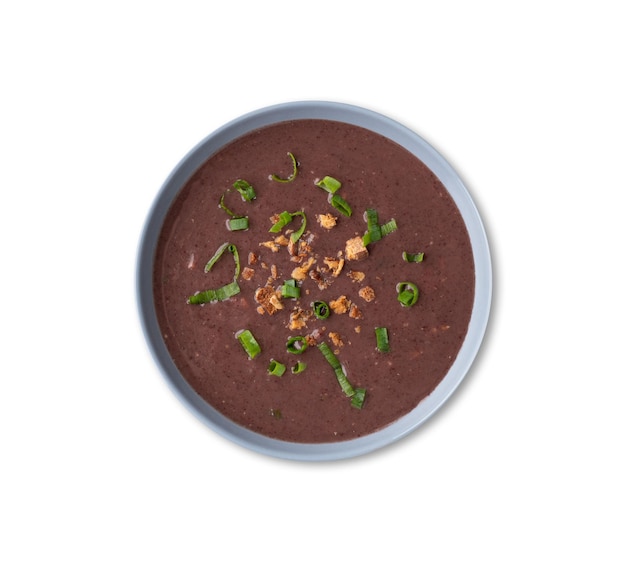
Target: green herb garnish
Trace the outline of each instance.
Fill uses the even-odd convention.
[[[272,359],[268,367],[268,374],[280,377],[285,373],[286,369],[285,365],[277,361]]]
[[[293,336],[288,339],[286,346],[288,352],[294,354],[302,354],[308,347],[308,342],[304,336]]]
[[[189,297],[187,301],[190,304],[204,304],[209,302],[224,301],[240,292],[240,288],[237,281],[240,273],[240,263],[238,251],[235,245],[227,242],[221,245],[205,266],[205,273],[208,273],[227,250],[232,254],[235,264],[235,271],[232,282],[225,285],[217,289],[211,289],[199,292]]]
[[[352,214],[352,210],[350,206],[347,201],[340,196],[336,194],[329,194],[329,201],[332,206],[340,212],[349,218]]]
[[[402,282],[397,284],[396,289],[398,295],[397,300],[405,307],[409,307],[414,305],[417,301],[419,296],[419,292],[418,288],[414,283],[408,282]]]
[[[238,179],[233,183],[233,187],[239,192],[242,197],[242,199],[249,202],[256,198],[256,194],[254,189],[252,185],[247,181],[242,179]]]
[[[313,311],[317,319],[325,319],[329,317],[330,313],[330,307],[326,302],[322,301],[314,301],[312,304]]]
[[[381,352],[386,353],[390,350],[388,334],[387,328],[383,327],[375,327],[375,333],[377,345],[377,349]]]
[[[298,361],[292,368],[292,373],[297,374],[299,374],[303,372],[306,368],[306,364],[302,361]]]
[[[366,394],[366,388],[356,388],[351,400],[351,405],[358,409],[362,409]]]
[[[367,209],[364,215],[364,218],[367,223],[367,230],[363,237],[363,243],[365,246],[378,241],[384,237],[397,230],[397,224],[394,218],[382,225],[378,225],[378,212],[374,209]]]
[[[257,341],[252,334],[248,329],[238,331],[235,335],[248,355],[251,360],[261,352],[261,348]]]
[[[284,281],[281,291],[282,298],[293,298],[298,299],[300,296],[300,288],[297,284],[297,281],[294,279],[289,279]]]
[[[424,252],[416,253],[409,253],[405,251],[402,254],[402,256],[403,260],[411,263],[415,263],[422,262],[424,258]]]
[[[278,215],[278,219],[268,231],[272,233],[278,233],[288,224],[292,221],[294,217],[300,216],[302,219],[302,223],[299,229],[291,234],[290,238],[293,243],[297,242],[302,235],[303,235],[306,228],[306,216],[303,210],[291,213],[284,211]]]
[[[353,396],[355,392],[347,377],[341,364],[326,342],[321,342],[318,346],[318,348],[334,371],[338,382],[344,394],[349,397]]]
[[[329,176],[326,176],[321,180],[318,181],[314,184],[323,189],[329,193],[334,194],[337,190],[341,188],[341,182],[334,178]]]
[[[292,162],[293,169],[291,175],[284,179],[273,173],[270,177],[273,180],[282,183],[287,183],[291,182],[296,178],[298,165],[297,161],[293,153],[289,152],[287,153],[290,158]]]

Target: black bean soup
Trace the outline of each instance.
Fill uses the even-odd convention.
[[[286,441],[317,443],[347,440],[375,432],[411,411],[434,390],[452,365],[466,335],[474,297],[474,265],[469,236],[459,210],[440,181],[419,159],[391,140],[360,127],[327,120],[293,120],[261,128],[240,137],[209,158],[182,189],[167,214],[157,246],[154,274],[154,299],[162,335],[173,360],[192,388],[207,402],[236,423],[261,434]]]

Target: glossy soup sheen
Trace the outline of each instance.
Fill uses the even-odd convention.
[[[437,386],[452,365],[466,335],[474,297],[474,266],[470,239],[459,211],[443,185],[423,163],[399,145],[373,132],[343,123],[320,120],[296,120],[265,127],[242,136],[208,159],[186,184],[167,213],[157,248],[154,275],[155,306],[165,343],[180,372],[201,397],[233,421],[261,434],[287,441],[318,443],[346,440],[372,433],[408,413]],[[302,266],[284,245],[270,248],[277,238],[301,227],[301,217],[297,217],[279,233],[270,233],[271,217],[282,212],[304,211],[307,221],[304,263],[314,260],[302,281],[300,299],[281,298],[275,314],[261,313],[255,295],[259,288],[279,289],[295,268]],[[188,297],[203,290],[218,288],[234,280],[234,257],[227,251],[207,274],[204,266],[225,241],[237,246],[243,272],[238,279],[241,292],[225,301],[196,305],[187,303]],[[368,247],[369,255],[359,260],[346,260],[346,241],[363,235],[367,228],[363,215],[366,209],[376,209],[381,225],[395,218],[398,229]],[[336,354],[352,386],[367,389],[362,409],[355,408],[339,386],[335,373],[315,344],[324,340]],[[302,328],[290,324],[290,315],[296,310],[308,311],[315,300],[348,304],[347,313],[332,312],[325,321],[310,317]],[[352,206],[352,217],[345,217],[328,203],[328,194],[314,183],[327,175],[343,183],[338,193]],[[420,291],[417,303],[409,308],[398,303],[396,285],[406,280],[416,284]],[[225,192],[224,204],[235,214],[249,216],[249,230],[230,232],[226,226],[228,216],[218,203]],[[261,353],[251,360],[234,334],[249,329],[260,345]],[[300,356],[287,352],[286,341],[294,335],[314,336],[312,343]],[[246,179],[256,190],[256,199],[246,203],[231,186],[237,179]],[[390,351],[384,354],[376,349],[375,327],[388,328]],[[271,173],[286,179],[293,171],[288,151],[294,154],[299,164],[296,178],[287,184],[270,179]],[[287,371],[280,377],[267,373],[271,359],[284,363]],[[410,263],[403,260],[402,252],[425,252],[422,263]],[[338,221],[328,230],[315,217],[331,213]],[[290,371],[299,360],[307,367],[300,375]],[[332,268],[343,260],[343,267],[335,277]]]

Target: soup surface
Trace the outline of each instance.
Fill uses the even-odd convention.
[[[233,421],[253,431],[281,440],[314,443],[348,440],[377,431],[407,413],[432,392],[451,367],[466,335],[474,297],[474,263],[468,233],[457,207],[440,181],[419,159],[389,139],[355,126],[327,120],[295,120],[264,127],[242,136],[209,158],[185,185],[167,213],[156,250],[154,276],[155,305],[164,341],[181,374],[202,398]],[[233,186],[242,179],[255,190],[249,202]],[[321,301],[318,311],[327,313],[326,319],[317,317],[311,303]],[[259,344],[255,351],[246,348],[248,334]]]

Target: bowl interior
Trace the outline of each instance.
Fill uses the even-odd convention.
[[[469,370],[481,345],[488,321],[492,290],[492,270],[487,237],[477,209],[468,191],[458,175],[443,157],[421,137],[403,125],[381,114],[359,107],[340,103],[311,101],[281,104],[257,110],[234,120],[212,133],[191,150],[167,178],[153,204],[146,221],[139,248],[137,268],[137,292],[139,313],[145,336],[156,363],[174,391],[196,416],[214,430],[230,440],[255,451],[280,458],[314,461],[335,460],[357,456],[378,449],[399,439],[416,429],[442,406],[459,385]],[[226,418],[196,394],[183,377],[172,360],[162,338],[157,320],[153,296],[152,276],[155,250],[164,219],[173,200],[197,169],[211,156],[226,144],[253,130],[279,122],[300,119],[322,119],[339,121],[368,129],[394,141],[419,158],[440,180],[456,203],[466,225],[471,242],[475,267],[475,296],[467,334],[456,359],[449,371],[432,393],[415,407],[411,412],[385,428],[363,437],[338,443],[310,444],[287,442],[269,438],[246,429]]]

